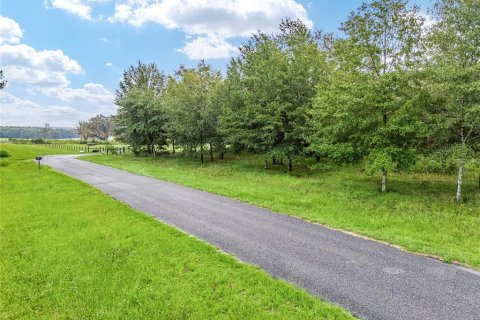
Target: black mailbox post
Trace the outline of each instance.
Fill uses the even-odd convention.
[[[38,156],[34,159],[36,159],[38,163],[38,167],[40,170],[40,162],[42,159],[42,157]]]

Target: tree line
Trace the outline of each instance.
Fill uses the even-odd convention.
[[[39,139],[46,140],[47,138],[52,139],[67,139],[78,138],[78,136],[73,128],[50,128],[46,136],[45,127],[32,127],[10,126],[0,126],[0,138],[23,139]]]
[[[119,108],[115,119],[117,138],[131,145],[136,154],[155,154],[171,146],[173,152],[180,147],[185,152],[199,152],[201,162],[208,155],[213,161],[215,151],[221,159],[226,149],[237,151],[244,150],[263,155],[267,167],[267,159],[272,159],[273,163],[286,161],[291,172],[293,159],[308,156],[327,159],[339,164],[366,161],[368,173],[381,172],[381,191],[388,191],[388,172],[410,168],[421,154],[457,159],[458,169],[456,200],[461,200],[463,172],[465,163],[479,156],[480,142],[480,0],[439,0],[429,11],[434,20],[427,24],[418,6],[410,6],[406,0],[375,0],[358,7],[340,26],[341,36],[308,29],[300,20],[284,19],[275,34],[258,32],[239,48],[239,55],[231,59],[224,75],[203,61],[193,68],[180,67],[173,75],[165,75],[156,65],[139,62],[125,70],[114,99]]]

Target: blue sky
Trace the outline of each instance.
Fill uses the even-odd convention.
[[[285,17],[299,18],[310,26],[330,32],[337,32],[341,22],[345,20],[349,13],[361,4],[362,0],[319,0],[313,1],[273,0],[33,0],[0,0],[0,65],[8,82],[7,88],[0,93],[0,124],[40,126],[47,122],[54,126],[72,127],[80,120],[84,120],[98,113],[107,114],[115,113],[116,108],[112,101],[114,92],[123,70],[138,60],[145,62],[154,62],[169,75],[181,64],[193,67],[202,57],[218,69],[224,70],[230,56],[235,54],[236,47],[248,38],[254,30],[274,31],[280,20]],[[417,0],[412,2],[420,5],[425,13],[430,0]]]

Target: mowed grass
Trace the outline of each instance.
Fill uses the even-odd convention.
[[[158,159],[138,158],[129,155],[89,157],[84,160],[119,168],[140,174],[154,177],[234,198],[278,212],[296,216],[311,221],[353,232],[403,247],[411,251],[437,256],[446,261],[458,261],[480,269],[480,194],[476,189],[478,182],[476,172],[467,170],[464,180],[464,193],[466,202],[457,205],[453,200],[456,186],[455,175],[400,173],[391,173],[390,178],[390,191],[385,194],[379,193],[379,176],[365,176],[361,166],[349,166],[336,169],[311,171],[305,166],[296,165],[292,174],[287,174],[285,166],[272,166],[267,170],[263,169],[263,159],[254,157],[234,157],[225,161],[207,162],[202,166],[194,159],[170,156],[163,156]]]
[[[56,154],[75,154],[79,152],[63,149],[58,149],[48,146],[50,145],[34,144],[12,144],[0,142],[0,150],[5,150],[12,154],[13,158],[2,158],[6,160],[16,159],[14,160],[29,159],[33,159],[37,156],[40,156]]]
[[[282,281],[274,279],[258,268],[242,263],[206,244],[135,210],[78,181],[58,173],[44,166],[39,170],[31,160],[35,155],[49,153],[53,150],[40,151],[36,146],[0,145],[0,149],[7,149],[13,156],[6,167],[0,169],[0,319],[353,319],[340,308],[324,302]]]

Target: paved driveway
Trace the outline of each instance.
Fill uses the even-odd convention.
[[[63,173],[85,182],[134,208],[154,216],[160,220],[234,255],[243,261],[259,266],[275,277],[282,278],[324,299],[341,305],[358,317],[369,319],[463,319],[480,320],[480,273],[454,265],[446,264],[430,258],[407,253],[377,242],[362,239],[288,216],[279,214],[234,200],[140,175],[75,159],[71,156],[46,156],[44,163]]]

